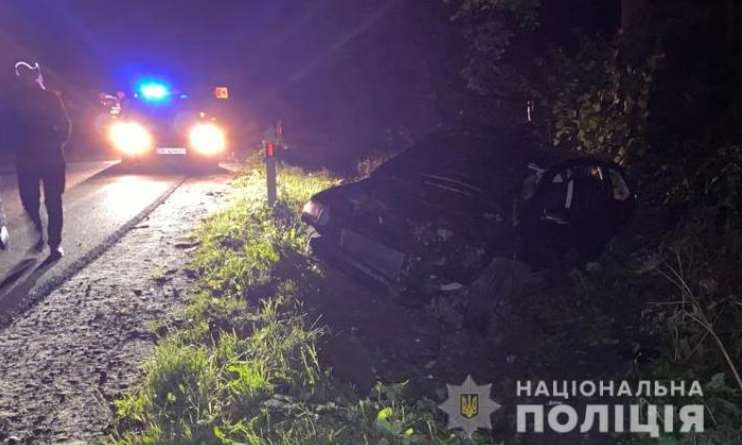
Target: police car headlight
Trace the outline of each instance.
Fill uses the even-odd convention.
[[[128,155],[136,155],[144,153],[152,148],[152,137],[147,129],[143,126],[135,122],[116,122],[111,127],[109,133],[110,138],[114,146],[120,151]]]
[[[226,143],[226,138],[223,130],[214,124],[206,123],[199,123],[192,128],[189,135],[190,143],[191,147],[203,155],[212,155],[220,153],[225,149]]]

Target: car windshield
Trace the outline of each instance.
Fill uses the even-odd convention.
[[[186,112],[191,112],[193,107],[193,103],[187,94],[170,94],[162,100],[154,102],[138,97],[131,100],[129,104],[130,108],[128,112],[139,115],[157,118],[172,118],[179,114]]]

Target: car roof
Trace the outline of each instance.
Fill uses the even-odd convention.
[[[519,129],[499,129],[497,130],[456,130],[435,132],[425,137],[394,158],[377,169],[373,175],[403,176],[415,171],[443,168],[454,163],[469,163],[481,169],[488,169],[492,171],[515,170],[527,167],[530,162],[545,168],[559,161],[561,157],[557,151],[543,146],[530,131]]]

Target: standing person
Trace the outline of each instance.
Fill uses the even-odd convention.
[[[25,62],[17,62],[15,66],[15,73],[20,83],[15,100],[15,115],[18,140],[16,159],[19,191],[22,204],[33,224],[39,238],[34,247],[39,253],[44,247],[44,235],[39,211],[41,191],[43,185],[44,201],[48,217],[47,240],[50,250],[50,259],[57,260],[63,256],[61,241],[63,222],[62,196],[65,189],[66,164],[63,151],[65,143],[69,140],[71,125],[60,96],[46,89],[38,62],[33,65]]]

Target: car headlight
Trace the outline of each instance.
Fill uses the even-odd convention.
[[[109,135],[112,143],[118,150],[128,155],[139,155],[144,153],[152,148],[152,138],[148,130],[143,126],[135,122],[116,122],[111,127],[109,131]]]
[[[302,212],[302,218],[305,222],[322,226],[328,224],[330,219],[330,208],[314,200],[311,200],[304,205]]]
[[[220,153],[225,149],[226,143],[226,138],[223,130],[214,124],[206,123],[199,123],[192,128],[189,135],[190,143],[191,147],[203,155],[212,155]]]

